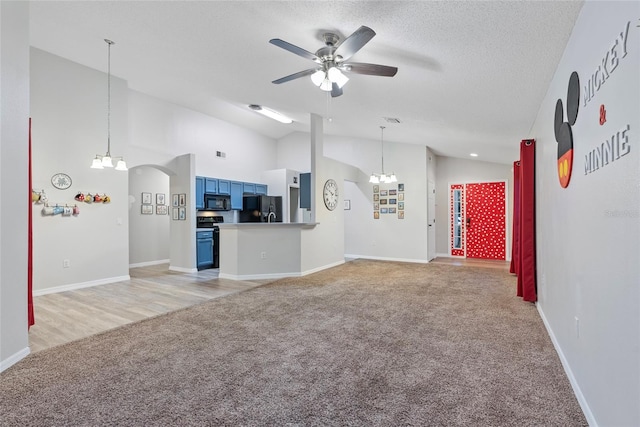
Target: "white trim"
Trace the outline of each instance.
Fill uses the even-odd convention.
[[[277,279],[291,277],[301,277],[334,267],[345,263],[344,259],[333,263],[329,264],[309,270],[302,272],[275,273],[263,274],[241,275],[236,275],[224,273],[220,273],[219,278],[225,279],[236,280],[252,280],[273,279]]]
[[[430,262],[425,259],[420,260],[420,259],[395,258],[389,257],[382,257],[366,255],[344,254],[345,258],[355,258],[376,260],[387,261],[405,262],[410,263],[423,263],[425,264]]]
[[[163,259],[165,260],[160,260],[144,262],[139,263],[129,264],[129,268],[133,268],[150,266],[170,263],[170,259]]]
[[[175,266],[170,265],[169,268],[170,271],[174,271],[184,273],[194,273],[198,272],[197,268],[187,268]]]
[[[0,372],[2,372],[15,364],[30,354],[30,347],[25,347],[25,348],[17,352],[10,356],[6,359],[0,362]]]
[[[595,419],[575,377],[572,371],[569,363],[562,351],[562,350],[553,332],[539,303],[536,303],[536,307],[551,340],[557,353],[574,392],[576,398],[584,414],[589,426],[597,427],[598,425]]]
[[[59,286],[43,289],[33,291],[33,296],[38,296],[74,290],[107,284],[125,281],[130,281],[130,275],[126,275],[124,276],[120,276],[108,278],[85,282],[78,283]]]

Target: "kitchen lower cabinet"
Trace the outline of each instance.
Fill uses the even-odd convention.
[[[196,231],[197,249],[197,269],[199,270],[213,267],[214,261],[213,245],[214,243],[213,235],[213,231]]]

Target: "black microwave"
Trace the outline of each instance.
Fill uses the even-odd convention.
[[[227,211],[231,209],[230,196],[210,194],[205,193],[204,198],[204,208],[208,210]]]

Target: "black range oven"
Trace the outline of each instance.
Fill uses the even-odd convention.
[[[213,232],[213,268],[219,268],[219,228],[216,224],[225,222],[223,216],[214,216],[209,215],[205,216],[197,216],[197,229],[211,229]]]

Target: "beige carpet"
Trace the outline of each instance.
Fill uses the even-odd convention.
[[[582,426],[587,425],[534,305],[515,297],[515,278],[502,270],[429,264],[425,265],[358,260],[302,278],[288,279],[116,329],[112,331],[33,354],[0,375],[0,425],[147,426],[193,425],[300,426],[404,426]]]

